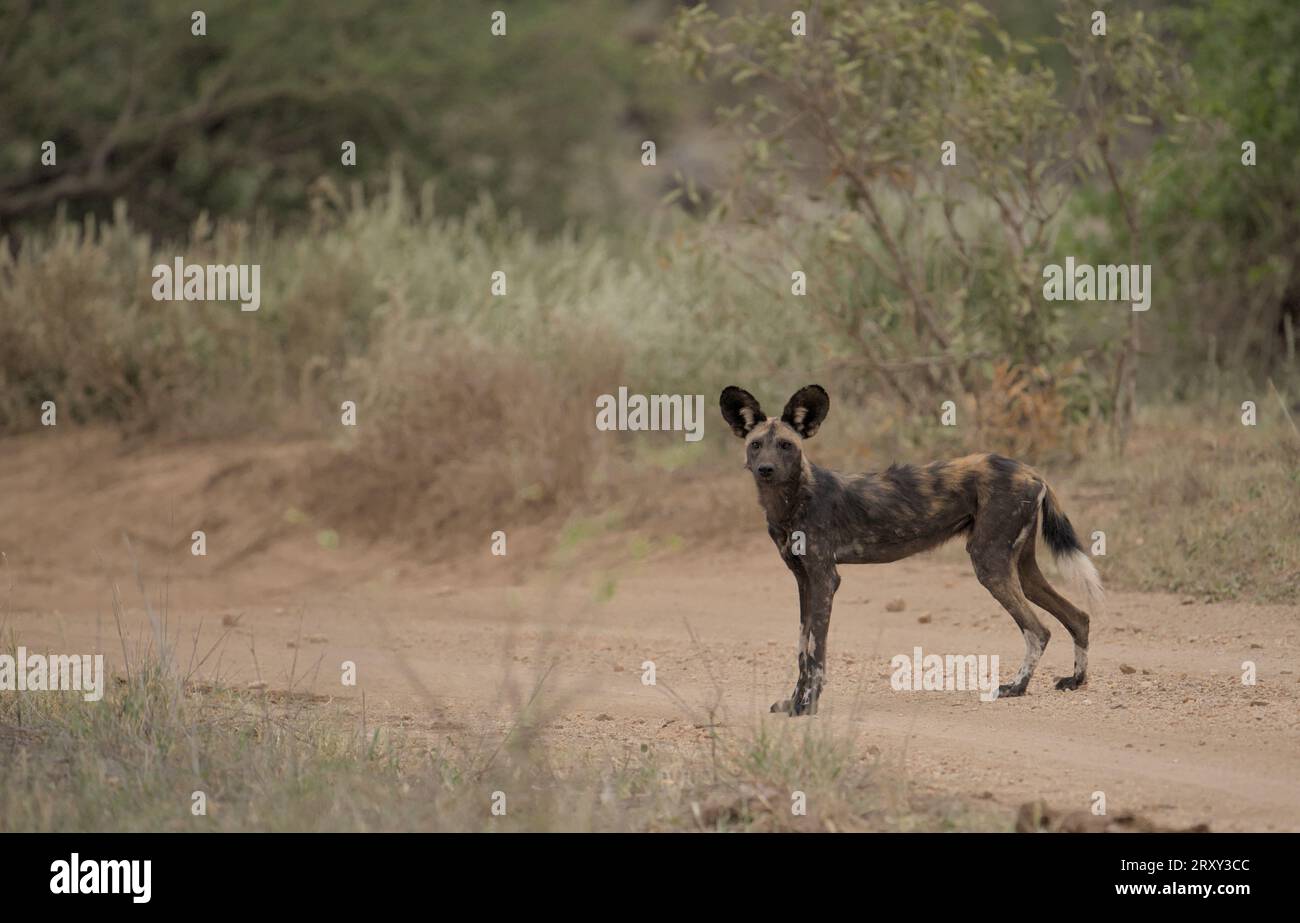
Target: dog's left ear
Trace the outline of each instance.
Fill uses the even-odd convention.
[[[788,400],[783,412],[782,421],[789,425],[804,439],[814,436],[827,415],[829,408],[829,396],[821,386],[815,384],[803,387]]]

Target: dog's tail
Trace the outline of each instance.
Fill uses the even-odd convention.
[[[1080,542],[1071,523],[1061,510],[1059,502],[1051,488],[1047,486],[1042,505],[1042,535],[1056,562],[1058,568],[1066,579],[1080,588],[1088,597],[1090,610],[1094,613],[1099,610],[1104,602],[1104,592],[1098,572]]]

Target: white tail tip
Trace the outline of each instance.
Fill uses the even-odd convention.
[[[1065,579],[1082,590],[1087,596],[1091,613],[1096,613],[1104,603],[1105,593],[1098,573],[1095,566],[1086,553],[1080,550],[1074,550],[1056,559],[1057,566]]]

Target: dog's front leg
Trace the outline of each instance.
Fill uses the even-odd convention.
[[[808,578],[808,614],[801,637],[802,646],[800,661],[801,672],[790,715],[814,715],[817,711],[819,699],[825,680],[827,638],[834,595],[841,581],[832,564],[828,569],[813,571]]]
[[[841,581],[833,565],[806,567],[801,596],[801,626],[798,656],[799,675],[794,694],[782,709],[774,706],[773,711],[783,711],[793,716],[816,714],[820,695],[825,682],[826,645],[834,595]]]
[[[795,690],[791,697],[772,704],[770,712],[792,714],[793,703],[800,697],[805,672],[804,665],[805,636],[807,632],[809,608],[808,580],[800,561],[788,562],[797,582],[800,614],[799,651],[798,655],[799,677]]]

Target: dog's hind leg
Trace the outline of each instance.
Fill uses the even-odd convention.
[[[1037,511],[1036,505],[1026,508],[1026,504],[1006,502],[997,508],[984,508],[977,515],[967,547],[979,581],[1015,620],[1023,635],[1026,647],[1025,659],[1012,682],[999,686],[998,697],[1012,697],[1024,694],[1038,662],[1050,638],[1050,632],[1035,615],[1022,589],[1017,566],[1017,560],[1027,539],[1031,539]]]
[[[1041,572],[1036,562],[1035,543],[1031,540],[1025,543],[1018,562],[1019,577],[1024,593],[1029,600],[1051,614],[1063,624],[1074,641],[1075,663],[1073,676],[1057,677],[1056,690],[1073,690],[1086,683],[1090,616],[1072,604],[1053,588]]]

